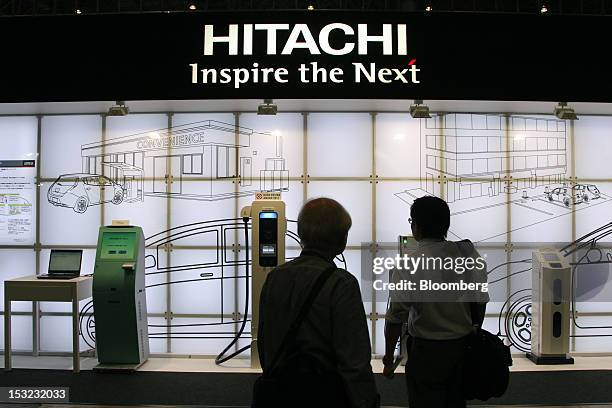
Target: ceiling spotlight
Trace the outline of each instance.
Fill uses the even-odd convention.
[[[549,11],[547,6],[544,2],[544,4],[542,4],[540,12],[541,14],[545,14]]]
[[[429,110],[429,107],[423,104],[423,100],[415,100],[413,105],[410,106],[410,110],[409,111],[412,118],[431,118]]]
[[[110,107],[108,111],[108,116],[125,116],[129,114],[129,108],[125,103],[124,101],[118,101],[120,100],[116,101],[116,105]]]
[[[276,115],[278,111],[277,105],[273,103],[273,99],[264,99],[264,103],[259,105],[257,114],[260,115]]]
[[[427,4],[425,8],[426,13],[427,12],[429,12],[433,11],[433,8],[431,4]]]
[[[80,15],[82,14],[82,10],[80,9],[76,9],[75,12],[75,14]]]
[[[188,6],[189,10],[196,10],[197,8],[198,7],[194,4],[192,3]]]
[[[554,115],[558,118],[564,120],[577,120],[579,119],[575,112],[572,108],[568,107],[567,102],[559,102],[558,106],[555,107],[554,111]]]
[[[315,9],[312,3],[310,3],[307,8],[307,10],[312,11]]]

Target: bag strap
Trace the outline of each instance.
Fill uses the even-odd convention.
[[[480,327],[478,325],[474,324],[475,320],[475,317],[478,313],[476,309],[478,307],[477,304],[478,303],[471,302],[469,303],[470,307],[470,316],[472,321],[472,325],[476,330]]]
[[[278,350],[270,366],[270,375],[274,372],[282,355],[289,344],[295,341],[299,329],[303,321],[310,310],[315,299],[328,279],[337,268],[335,264],[325,269],[317,278],[313,286],[294,321],[293,321],[280,345]]]
[[[471,251],[468,248],[472,249],[473,245],[470,240],[464,239],[466,240],[457,241],[456,244],[459,250],[464,257],[467,257],[471,255]],[[478,304],[474,302],[469,302],[470,310],[470,316],[473,323],[478,313],[477,306],[478,308]],[[473,324],[474,328],[478,328],[477,326]]]

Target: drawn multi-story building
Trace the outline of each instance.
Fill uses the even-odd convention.
[[[546,118],[476,114],[454,114],[435,115],[421,123],[421,188],[430,194],[440,195],[440,180],[446,176],[445,198],[450,202],[470,198],[486,196],[496,196],[501,193],[512,192],[545,185],[562,183],[567,171],[566,126],[564,121]],[[512,177],[512,184],[504,181],[505,176]]]

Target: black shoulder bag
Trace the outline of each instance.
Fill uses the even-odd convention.
[[[512,364],[512,357],[510,354],[510,347],[506,346],[500,338],[493,334],[479,327],[477,327],[475,332],[468,337],[465,360],[463,380],[463,395],[466,400],[477,399],[484,401],[494,397],[501,397],[506,392],[510,378],[510,372],[509,368]]]
[[[484,401],[494,397],[501,397],[505,392],[509,384],[509,368],[513,363],[510,351],[510,347],[505,345],[499,337],[475,325],[474,332],[467,337],[463,381],[463,395],[466,400],[478,399]],[[471,247],[471,242],[467,240],[457,242],[459,250],[466,257],[470,256],[467,246]],[[470,312],[473,322],[477,312],[477,303],[470,303]]]
[[[281,382],[281,375],[278,371],[280,364],[281,358],[285,353],[290,345],[294,345],[299,330],[315,299],[330,276],[337,269],[335,265],[326,269],[319,275],[295,319],[289,328],[280,346],[269,367],[269,370],[257,379],[254,385],[253,394],[252,408],[265,408],[280,407],[284,405],[279,399],[285,394],[286,388],[285,384]],[[293,397],[299,400],[300,396],[294,395]],[[313,390],[304,390],[307,392],[313,392]],[[291,380],[283,378],[283,381]]]
[[[513,364],[509,346],[505,345],[499,337],[477,326],[474,332],[468,338],[466,346],[466,354],[464,366],[463,387],[463,393],[466,400],[478,399],[484,401],[494,397],[501,397],[505,392],[509,384],[509,367]],[[471,303],[471,315],[475,315],[475,304]]]

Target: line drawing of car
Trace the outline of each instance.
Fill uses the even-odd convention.
[[[66,174],[59,176],[54,183],[50,186],[47,194],[48,202],[56,206],[71,208],[78,213],[84,213],[90,206],[110,202],[117,205],[122,203],[125,195],[125,191],[122,186],[116,183],[107,177],[102,175],[92,174],[77,174]],[[105,191],[113,189],[108,199],[105,196]]]
[[[589,195],[589,199],[596,199],[600,198],[601,194],[599,190],[596,185],[592,184],[585,184],[579,186],[585,186],[586,191]]]
[[[577,184],[571,187],[558,187],[548,192],[544,192],[550,202],[557,201],[563,203],[566,207],[570,207],[572,204],[576,205],[582,203],[587,203],[592,199],[600,198],[601,194],[595,184]]]

